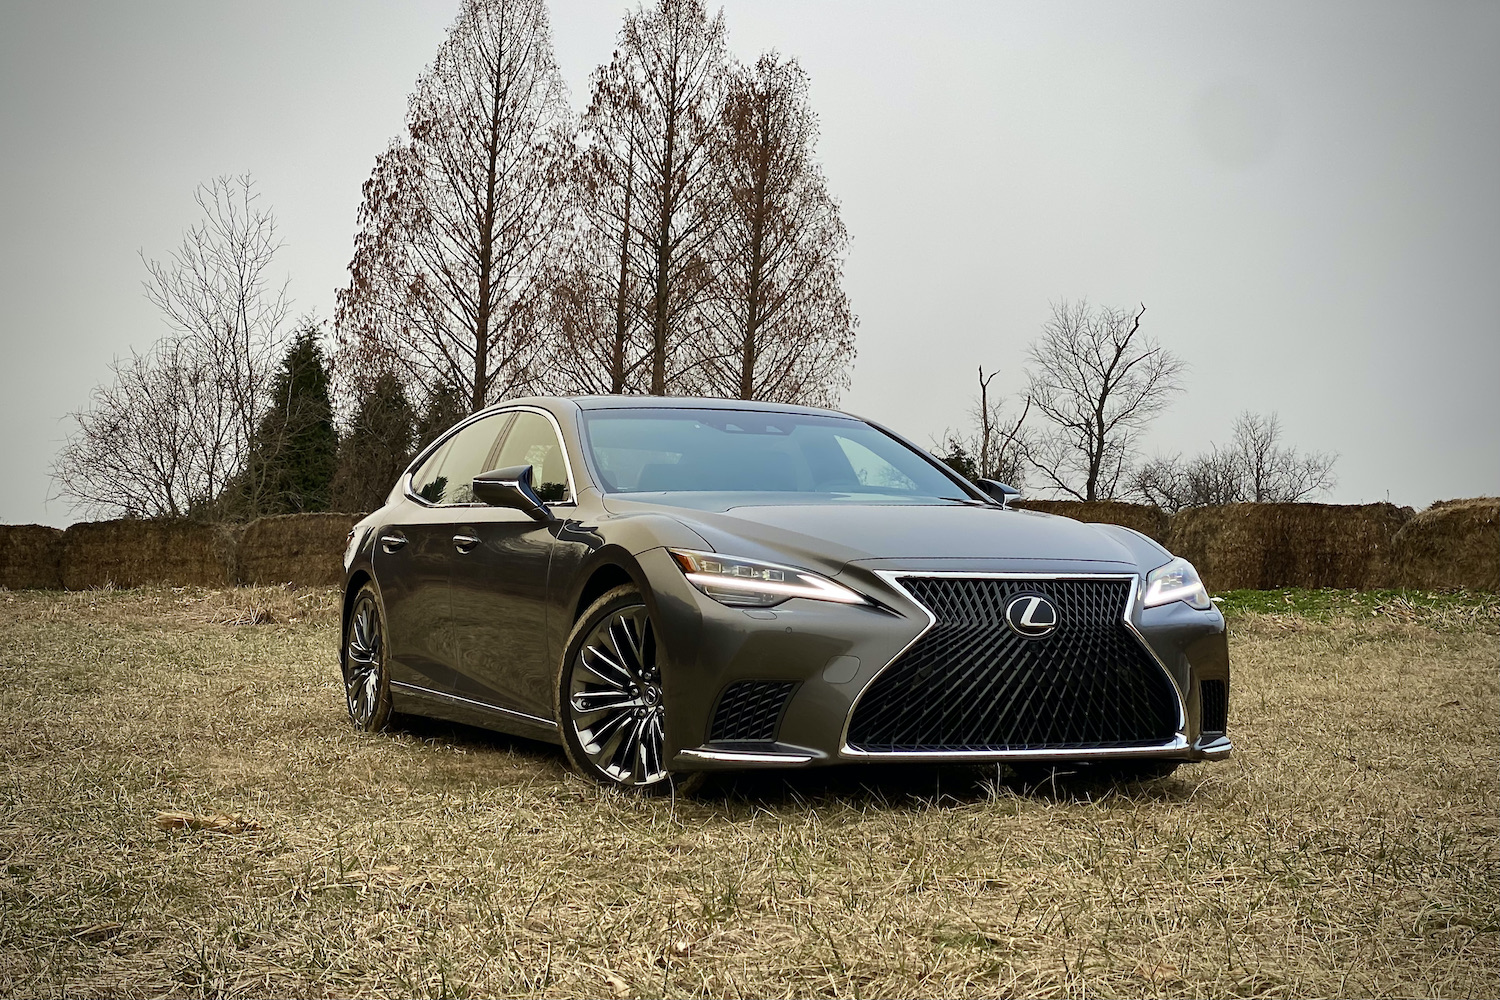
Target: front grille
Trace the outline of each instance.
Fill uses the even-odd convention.
[[[1164,744],[1176,735],[1180,706],[1172,681],[1123,620],[1131,589],[1130,580],[1025,580],[984,578],[906,577],[901,582],[935,617],[934,625],[875,678],[861,695],[849,723],[847,742],[851,748],[872,752],[1074,750]],[[1057,607],[1058,625],[1052,633],[1041,639],[1022,638],[1005,621],[1005,608],[1013,596],[1023,593],[1043,594]]]
[[[737,681],[727,686],[722,693],[713,720],[710,733],[710,741],[774,742],[782,712],[794,686],[793,682],[765,681]]]
[[[1206,733],[1226,733],[1227,713],[1227,684],[1221,680],[1203,680],[1200,685],[1201,705],[1201,730]]]

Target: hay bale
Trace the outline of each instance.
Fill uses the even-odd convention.
[[[1160,543],[1164,543],[1169,530],[1169,518],[1166,513],[1153,506],[1114,501],[1021,500],[1013,502],[1014,507],[1060,515],[1084,522],[1118,524],[1136,530]]]
[[[1194,563],[1211,591],[1289,587],[1363,589],[1384,584],[1389,553],[1396,534],[1412,515],[1410,508],[1399,508],[1387,503],[1357,505],[1241,503],[1181,511],[1172,518],[1166,547]]]
[[[247,526],[239,542],[238,561],[241,582],[256,585],[292,584],[302,586],[325,586],[340,583],[343,577],[342,557],[348,532],[364,515],[335,513],[281,515],[257,519]]]
[[[13,590],[26,589],[62,589],[61,563],[63,531],[56,528],[33,524],[21,525],[0,525],[0,588]]]
[[[122,519],[74,524],[63,533],[62,582],[68,591],[108,586],[134,587],[148,584],[226,586],[234,582],[235,527],[179,520]]]
[[[1393,585],[1426,589],[1462,588],[1494,592],[1500,589],[1500,498],[1489,497],[1438,502],[1416,515],[1396,534],[1390,556],[1390,572]]]

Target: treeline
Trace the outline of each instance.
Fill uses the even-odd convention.
[[[555,61],[545,0],[467,0],[410,97],[405,135],[379,155],[362,191],[349,284],[338,293],[330,356],[323,353],[321,324],[309,316],[293,322],[285,290],[268,283],[278,243],[274,215],[258,203],[249,177],[215,179],[197,192],[204,217],[166,261],[148,261],[148,295],[168,321],[172,333],[146,352],[114,364],[112,381],[96,390],[53,468],[59,491],[87,513],[236,520],[289,511],[369,509],[380,502],[413,449],[458,418],[497,400],[535,392],[692,394],[834,405],[847,385],[857,323],[842,285],[848,235],[815,155],[818,129],[805,74],[796,61],[771,51],[746,64],[730,56],[722,13],[710,18],[699,0],[664,0],[626,13],[613,56],[592,75],[587,107],[574,114]]]

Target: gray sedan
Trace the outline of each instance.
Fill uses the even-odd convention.
[[[1192,566],[1133,530],[1009,508],[1013,489],[990,481],[970,483],[900,436],[871,422],[827,409],[681,397],[526,398],[493,406],[464,420],[419,454],[380,509],[356,525],[347,547],[341,662],[350,717],[363,730],[383,729],[394,711],[438,716],[561,744],[573,768],[608,784],[657,791],[700,771],[736,768],[796,768],[867,760],[1004,762],[1019,770],[1080,766],[1118,778],[1162,777],[1182,762],[1226,757],[1229,671],[1225,627]]]

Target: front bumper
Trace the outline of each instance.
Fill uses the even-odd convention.
[[[1173,682],[1182,712],[1175,735],[1159,745],[1067,749],[902,751],[871,753],[847,745],[846,728],[859,696],[884,669],[929,628],[933,617],[899,585],[902,570],[851,566],[836,579],[878,601],[878,606],[843,605],[798,598],[766,610],[729,608],[701,594],[686,581],[663,549],[641,554],[641,565],[652,581],[655,618],[665,653],[666,756],[676,770],[703,770],[813,766],[853,761],[1066,761],[1117,758],[1162,758],[1188,761],[1223,759],[1233,747],[1224,732],[1203,732],[1201,682],[1209,679],[1228,685],[1227,641],[1223,619],[1216,610],[1200,612],[1181,604],[1149,609],[1140,608],[1139,588],[1133,588],[1127,621]],[[771,740],[742,741],[713,739],[714,716],[721,697],[735,682],[766,682],[791,686]],[[1070,577],[1098,575],[1099,565],[1047,567],[1050,572]],[[990,564],[985,568],[965,564],[965,573],[1023,575],[1019,567]],[[1119,574],[1118,565],[1103,571]]]

